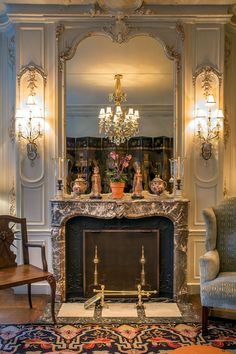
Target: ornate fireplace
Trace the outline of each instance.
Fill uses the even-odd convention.
[[[188,200],[166,199],[162,200],[156,196],[147,194],[144,200],[132,200],[128,194],[122,200],[114,200],[105,195],[102,200],[91,200],[86,194],[79,199],[63,199],[51,200],[52,224],[52,254],[53,268],[57,281],[57,298],[62,301],[66,301],[75,295],[89,295],[88,279],[84,273],[88,266],[85,259],[91,264],[96,244],[104,244],[96,237],[96,233],[105,232],[115,232],[108,238],[119,236],[124,230],[128,236],[133,231],[143,233],[145,242],[148,242],[144,235],[152,232],[160,235],[160,240],[153,241],[151,248],[156,248],[155,244],[160,244],[157,253],[148,251],[148,244],[145,245],[147,250],[146,256],[153,259],[158,264],[156,272],[153,276],[154,281],[152,286],[159,287],[159,295],[170,297],[177,301],[183,300],[187,294],[186,271],[187,273],[188,205]],[[87,247],[87,252],[84,241],[93,237]],[[141,251],[143,240],[136,248]],[[128,247],[132,247],[135,233]],[[93,249],[88,255],[88,247]],[[105,254],[103,250],[103,255],[97,256],[105,258]],[[136,274],[136,281],[140,280]],[[113,238],[114,241],[123,242]],[[148,284],[152,282],[149,277]],[[158,255],[161,259],[157,261]],[[92,272],[90,278],[94,277]],[[132,283],[127,286],[132,287]],[[146,269],[149,274],[150,270]]]

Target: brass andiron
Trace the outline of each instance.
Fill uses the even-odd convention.
[[[92,285],[97,286],[98,286],[98,265],[99,261],[97,249],[97,244],[95,247],[95,255],[93,260],[94,266],[94,284]]]
[[[138,297],[138,301],[136,305],[137,307],[142,306],[143,302],[142,303],[142,298],[145,297],[149,298],[149,297],[154,294],[158,294],[156,290],[151,291],[147,291],[143,290],[140,284],[137,285],[137,290],[106,290],[104,285],[101,285],[101,289],[93,289],[93,291],[96,295],[86,301],[84,304],[85,309],[86,309],[94,303],[100,300],[100,304],[102,308],[106,306],[105,300],[105,296],[133,296],[137,295]]]
[[[140,261],[141,265],[141,286],[145,286],[146,285],[145,278],[145,266],[146,260],[144,254],[144,246],[142,246],[141,257]]]

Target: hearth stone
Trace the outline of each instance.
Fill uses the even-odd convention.
[[[51,201],[52,227],[51,236],[52,234],[52,258],[53,268],[57,281],[57,296],[58,300],[65,301],[66,297],[66,267],[65,258],[66,224],[69,219],[78,216],[84,216],[101,219],[119,219],[123,218],[132,219],[137,219],[160,216],[170,219],[173,223],[174,228],[173,243],[173,299],[177,301],[185,301],[187,293],[187,283],[186,279],[187,267],[187,250],[188,228],[188,200],[172,199],[164,198],[149,194],[145,194],[145,198],[141,200],[132,200],[130,195],[126,195],[122,200],[115,200],[111,199],[110,195],[103,195],[102,200],[93,200],[89,199],[89,195],[84,195],[77,199],[68,198],[56,199]]]

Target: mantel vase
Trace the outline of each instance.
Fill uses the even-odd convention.
[[[110,182],[110,186],[112,193],[112,198],[122,198],[124,194],[124,192],[125,182]]]

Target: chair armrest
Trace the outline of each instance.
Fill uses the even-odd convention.
[[[45,248],[45,244],[32,244],[28,242],[23,244],[25,245],[23,246],[28,247],[37,248],[41,248],[41,256],[43,268],[44,271],[48,271],[48,267],[46,257]]]
[[[202,256],[201,256],[199,260],[200,268],[200,282],[202,283],[215,279],[219,272],[220,266],[220,261],[218,252],[216,249],[214,250],[209,251]]]

